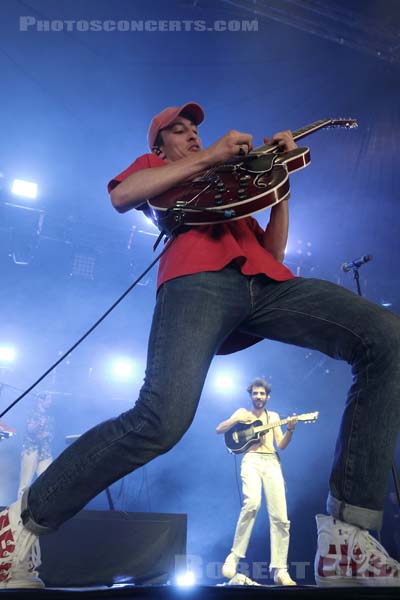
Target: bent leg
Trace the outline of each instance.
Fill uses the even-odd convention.
[[[328,508],[332,515],[360,527],[377,530],[381,525],[383,506],[400,423],[400,318],[389,311],[338,286],[325,281],[297,278],[283,283],[264,283],[258,279],[253,282],[253,314],[244,325],[244,331],[283,342],[318,350],[334,358],[344,360],[352,365],[353,383],[349,391],[337,443],[330,483],[330,496],[328,500]]]
[[[146,376],[138,400],[132,409],[91,429],[63,452],[34,483],[23,498],[22,515],[27,528],[38,534],[54,529],[85,506],[89,500],[118,479],[170,449],[183,436],[193,419],[210,362],[221,342],[243,317],[239,289],[237,289],[238,274],[232,269],[222,273],[202,273],[172,280],[162,286],[158,294],[149,343]]]

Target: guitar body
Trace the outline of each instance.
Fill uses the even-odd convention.
[[[261,420],[256,420],[251,423],[238,423],[224,434],[226,447],[231,452],[235,454],[239,454],[244,452],[253,444],[259,441],[260,436],[277,426],[285,425],[290,421],[290,417],[285,419],[266,424],[265,426]],[[317,420],[319,413],[315,412],[296,415],[296,420],[308,423],[312,423]]]
[[[234,454],[239,454],[244,452],[253,444],[259,441],[260,433],[254,431],[254,427],[262,427],[263,424],[261,420],[256,420],[249,425],[248,423],[238,423],[231,429],[224,434],[226,447]]]
[[[171,232],[182,226],[192,226],[207,225],[240,219],[274,205],[289,197],[289,180],[288,173],[304,168],[310,161],[310,152],[308,148],[298,148],[292,151],[283,153],[271,153],[260,156],[250,156],[237,164],[224,165],[214,170],[213,175],[206,175],[195,180],[176,187],[148,201],[159,229],[163,231]]]

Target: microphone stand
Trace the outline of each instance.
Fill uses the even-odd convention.
[[[353,265],[352,267],[353,277],[356,283],[357,291],[358,295],[361,296],[362,296],[360,284],[359,267],[357,267]]]
[[[400,480],[399,475],[397,471],[394,461],[391,468],[397,500],[400,507]],[[361,287],[360,286],[359,267],[353,265],[352,267],[353,277],[356,283],[357,290],[358,296],[362,297]],[[379,531],[378,534],[379,537]]]

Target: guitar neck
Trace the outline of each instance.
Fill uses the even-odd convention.
[[[264,426],[265,425],[259,426],[254,428],[254,431],[258,433],[262,433],[267,431],[273,428],[278,426],[285,425],[289,422],[289,418],[285,418],[287,419],[280,420],[269,424]]]
[[[327,120],[320,120],[313,123],[297,130],[293,132],[293,136],[294,140],[300,139],[314,132],[331,124],[331,120],[329,119]]]
[[[263,433],[274,427],[287,424],[292,417],[286,418],[266,425],[262,425],[254,427],[254,433],[258,434],[259,433]],[[298,421],[315,422],[317,419],[319,414],[317,410],[316,412],[310,413],[304,413],[296,416]]]
[[[298,140],[320,129],[330,126],[338,125],[343,126],[347,128],[352,128],[357,126],[356,121],[352,119],[346,120],[341,120],[324,119],[322,120],[316,121],[297,130],[292,132],[293,138],[294,140]],[[249,156],[256,154],[263,154],[270,153],[276,150],[278,145],[276,143],[272,144],[267,144],[254,149],[247,155]]]

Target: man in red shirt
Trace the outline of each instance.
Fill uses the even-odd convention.
[[[0,587],[33,587],[42,585],[37,575],[34,547],[38,536],[56,529],[101,491],[118,479],[172,448],[184,434],[193,420],[209,366],[216,351],[237,349],[266,338],[318,350],[352,364],[353,384],[350,389],[335,452],[327,504],[328,516],[317,515],[318,546],[315,564],[316,582],[320,585],[400,585],[400,567],[366,530],[380,530],[384,500],[400,424],[400,320],[396,315],[329,282],[295,277],[282,265],[288,230],[288,202],[283,201],[271,209],[269,223],[264,232],[251,217],[219,225],[192,228],[171,241],[160,263],[159,285],[149,342],[146,376],[138,400],[132,409],[90,430],[64,451],[25,493],[21,500],[0,513]],[[142,207],[148,199],[252,149],[252,135],[232,130],[203,150],[197,128],[205,116],[199,104],[191,102],[179,107],[170,107],[154,117],[149,130],[149,145],[152,153],[143,156],[110,182],[112,204],[120,212]],[[273,135],[271,141],[288,151],[296,147],[290,130]]]

